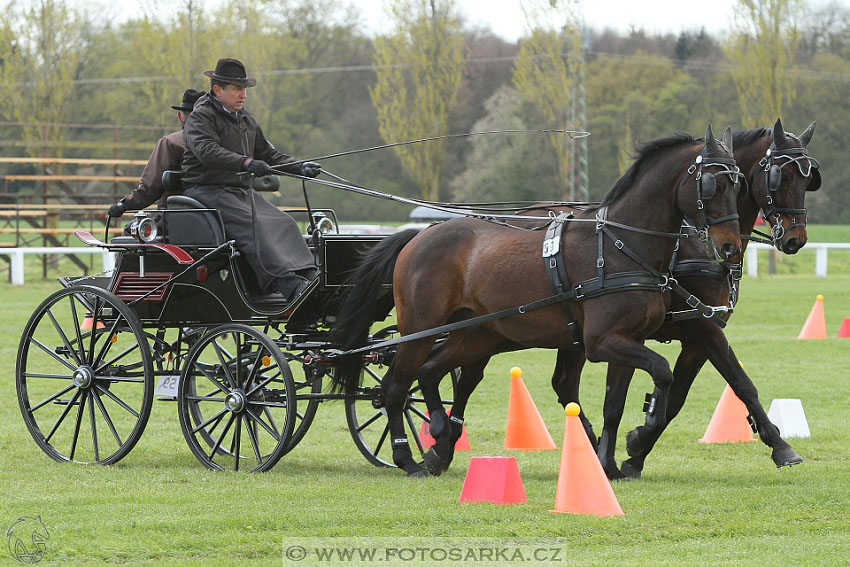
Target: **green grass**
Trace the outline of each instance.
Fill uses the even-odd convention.
[[[639,481],[612,485],[626,516],[615,518],[551,514],[561,451],[525,453],[503,450],[510,366],[517,366],[559,447],[565,418],[548,384],[555,353],[536,349],[495,358],[467,411],[467,430],[473,452],[458,453],[451,469],[441,477],[418,482],[395,471],[370,466],[351,442],[340,403],[325,403],[305,440],[268,473],[253,475],[209,472],[194,459],[180,434],[175,405],[158,401],[142,440],[128,457],[112,467],[86,467],[56,463],[39,451],[22,422],[16,402],[14,371],[19,334],[36,305],[58,286],[33,279],[25,289],[1,283],[0,360],[5,377],[0,385],[0,488],[0,530],[10,526],[20,516],[40,516],[51,533],[42,565],[281,565],[284,541],[312,541],[316,538],[387,538],[381,545],[427,545],[434,538],[488,538],[464,541],[467,548],[496,540],[508,546],[541,543],[562,549],[562,560],[585,565],[847,565],[849,546],[850,455],[846,434],[850,340],[835,338],[842,319],[850,315],[850,274],[825,277],[783,275],[744,280],[740,304],[726,335],[758,388],[765,408],[773,398],[801,398],[813,437],[788,440],[806,460],[801,466],[776,470],[763,443],[708,445],[699,443],[725,384],[710,367],[697,379],[683,411],[658,444]],[[470,456],[515,455],[529,502],[509,507],[457,504]],[[583,376],[582,403],[599,431],[605,366],[588,365]],[[817,294],[825,295],[827,340],[795,340]],[[641,401],[651,387],[648,375],[637,374],[622,425],[618,459],[623,459],[622,434],[642,422]],[[672,360],[678,346],[655,344],[650,345]],[[0,549],[0,565],[18,565],[5,548]]]

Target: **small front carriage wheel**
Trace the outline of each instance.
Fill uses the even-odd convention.
[[[73,286],[55,292],[39,305],[24,329],[18,351],[16,377],[18,400],[26,426],[41,449],[54,460],[84,463],[113,464],[125,456],[139,440],[150,415],[154,390],[152,356],[140,322],[131,309],[113,294],[103,289],[89,286]]]
[[[296,420],[295,386],[286,358],[274,342],[260,330],[240,324],[228,324],[208,331],[192,348],[184,362],[177,397],[180,425],[188,445],[200,462],[210,469],[256,472],[266,471],[276,464],[288,447]]]

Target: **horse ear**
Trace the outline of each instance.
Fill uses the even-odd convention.
[[[725,145],[731,155],[733,152],[733,141],[732,130],[731,126],[727,126],[726,130],[724,132],[722,140],[723,144]]]
[[[705,135],[705,146],[709,153],[716,152],[717,150],[717,143],[714,137],[712,128],[711,123],[708,123]]]
[[[780,119],[778,118],[774,126],[773,131],[773,135],[774,143],[775,147],[781,147],[785,145],[787,141],[786,135]]]
[[[804,145],[806,148],[810,142],[812,138],[816,123],[814,120],[803,133],[799,137],[801,141]]]

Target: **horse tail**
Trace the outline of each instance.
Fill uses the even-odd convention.
[[[331,341],[340,346],[342,351],[349,351],[366,345],[371,327],[374,322],[385,319],[394,306],[393,293],[387,293],[382,284],[392,282],[393,273],[397,259],[402,250],[420,231],[414,229],[409,229],[387,237],[367,252],[347,281],[348,292],[338,312]],[[363,369],[362,354],[340,355],[335,362],[335,379],[332,386],[332,391],[343,391],[352,396],[360,382]]]

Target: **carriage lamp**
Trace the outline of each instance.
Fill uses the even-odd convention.
[[[333,232],[335,227],[333,222],[325,213],[321,212],[315,212],[313,215],[313,220],[317,229],[323,234],[325,234]]]
[[[156,223],[152,218],[137,214],[133,221],[131,221],[129,228],[130,234],[142,242],[147,243],[152,242],[158,235],[158,228]]]

